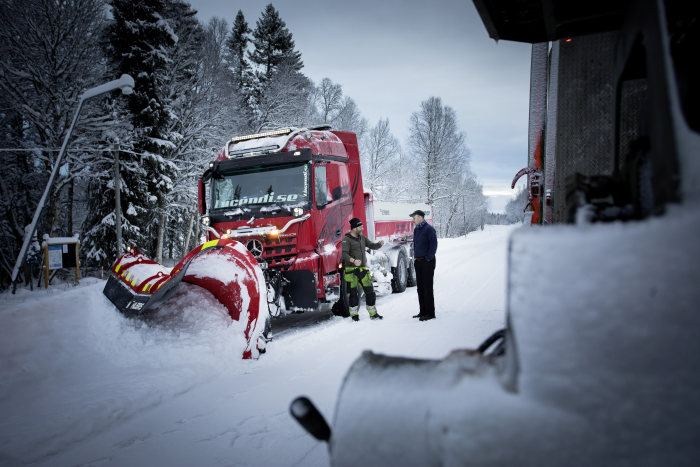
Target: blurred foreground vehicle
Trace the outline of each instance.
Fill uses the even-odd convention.
[[[443,360],[415,360],[364,353],[348,371],[338,398],[332,431],[306,398],[294,400],[290,412],[317,438],[328,441],[332,465],[600,465],[659,466],[700,465],[700,241],[700,103],[698,2],[662,1],[620,1],[594,2],[474,0],[491,38],[532,43],[529,163],[516,177],[527,176],[530,199],[527,208],[532,224],[561,224],[517,230],[510,238],[506,326],[475,350],[456,350]]]

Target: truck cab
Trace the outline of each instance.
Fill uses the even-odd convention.
[[[350,132],[332,131],[327,127],[315,127],[308,129],[288,128],[232,138],[211,163],[200,181],[199,196],[199,210],[207,230],[207,239],[230,238],[241,242],[256,259],[265,273],[269,288],[271,309],[286,311],[308,311],[316,309],[320,302],[329,302],[339,297],[342,254],[340,243],[348,228],[349,220],[354,217],[361,219],[371,237],[381,235],[387,244],[371,262],[391,282],[388,272],[401,272],[410,279],[410,248],[406,247],[412,236],[408,215],[413,205],[405,205],[404,212],[396,211],[402,220],[384,222],[375,229],[373,197],[363,189],[360,160],[356,135]]]

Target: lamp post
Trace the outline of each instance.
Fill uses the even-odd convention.
[[[121,89],[122,93],[127,95],[133,93],[134,82],[133,78],[127,74],[123,74],[120,78],[92,88],[85,90],[81,96],[74,117],[65,137],[44,192],[38,204],[31,223],[25,231],[25,237],[18,257],[13,269],[11,278],[13,286],[13,294],[16,290],[16,280],[21,266],[25,259],[29,244],[35,232],[38,220],[47,198],[49,194],[54,180],[58,172],[73,129],[77,121],[84,102],[88,99],[117,89]]]

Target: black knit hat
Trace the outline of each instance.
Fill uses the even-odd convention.
[[[363,225],[363,224],[359,218],[351,218],[349,222],[352,229],[353,229],[359,226]]]
[[[415,210],[414,212],[409,215],[409,217],[414,217],[412,216],[418,215],[424,218],[425,217],[425,213],[421,210]]]

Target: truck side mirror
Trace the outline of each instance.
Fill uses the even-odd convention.
[[[315,190],[316,204],[317,208],[321,208],[325,207],[328,203],[327,194],[327,190],[326,165],[316,165],[315,168]]]

